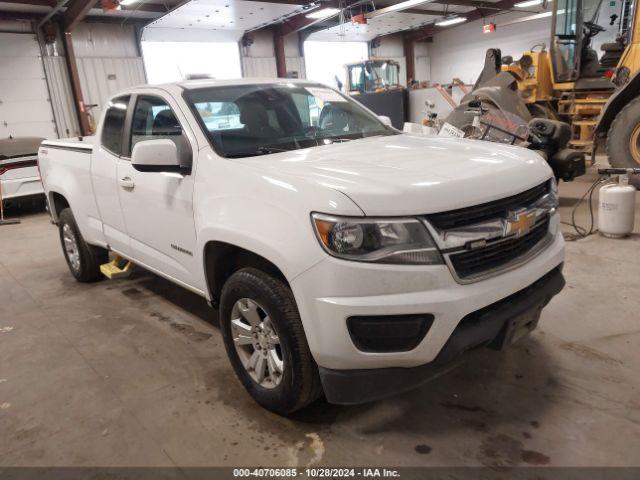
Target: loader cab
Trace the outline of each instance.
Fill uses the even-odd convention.
[[[375,59],[346,65],[347,89],[349,95],[354,95],[386,91],[392,89],[399,89],[403,87],[400,84],[400,67],[398,63],[392,60],[380,59]]]
[[[625,40],[621,30],[631,12],[623,3],[598,0],[558,0],[553,2],[552,33],[550,53],[554,80],[556,84],[569,83],[580,81],[585,84],[599,83],[603,85],[593,85],[589,88],[614,88],[608,84],[614,70],[624,51]]]

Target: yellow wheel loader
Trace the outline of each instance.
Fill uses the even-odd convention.
[[[536,45],[515,61],[510,57],[501,58],[499,49],[488,50],[484,69],[471,93],[461,101],[460,112],[472,99],[479,99],[495,106],[502,110],[522,116],[525,121],[538,117],[564,121],[572,127],[569,147],[593,154],[604,146],[613,167],[640,167],[640,15],[636,15],[636,3],[630,0],[590,0],[554,0],[553,5],[550,46]],[[598,36],[604,32],[614,41],[598,43]],[[523,113],[523,103],[530,117]]]

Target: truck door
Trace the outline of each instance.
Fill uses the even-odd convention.
[[[119,196],[131,245],[133,259],[188,286],[193,287],[193,273],[196,269],[195,252],[196,238],[192,198],[194,186],[193,175],[183,175],[171,172],[141,172],[133,168],[129,158],[123,156],[118,161],[118,179],[120,183]],[[140,94],[135,97],[127,150],[129,157],[136,143],[147,140],[168,139],[175,143],[183,164],[191,164],[193,154],[197,150],[193,134],[186,129],[187,124],[174,106],[169,105],[169,101],[157,95]]]
[[[119,187],[117,177],[117,170],[119,158],[124,152],[124,129],[130,95],[115,98],[110,101],[103,121],[99,140],[93,150],[91,165],[91,175],[95,197],[102,223],[102,228],[107,242],[113,250],[124,255],[130,255],[130,245],[118,193]]]

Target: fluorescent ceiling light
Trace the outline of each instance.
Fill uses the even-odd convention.
[[[387,7],[381,8],[365,14],[365,18],[367,19],[393,12],[404,10],[409,8],[428,3],[431,3],[435,0],[406,0],[406,1],[395,4]]]
[[[130,5],[134,3],[136,3],[140,0],[120,0],[119,3],[119,5],[126,6]]]
[[[514,4],[515,7],[522,8],[533,7],[531,6],[541,5],[543,2],[543,0],[527,0]],[[550,3],[551,3],[551,0],[546,0]]]
[[[310,13],[304,16],[307,18],[314,19],[320,19],[329,17],[338,14],[341,10],[337,8],[325,8]]]
[[[460,23],[466,22],[466,17],[455,17],[451,18],[445,19],[438,21],[435,22],[435,25],[441,27],[448,26]]]

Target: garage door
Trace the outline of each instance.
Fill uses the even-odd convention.
[[[0,33],[0,97],[0,138],[24,136],[38,136],[48,138],[57,138],[54,119],[38,43],[34,34]]]

